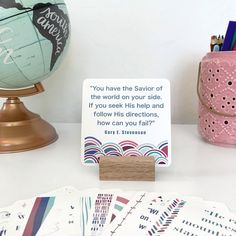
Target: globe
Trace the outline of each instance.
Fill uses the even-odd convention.
[[[10,89],[27,87],[35,84],[50,76],[59,66],[68,48],[70,33],[70,24],[67,11],[66,6],[63,0],[0,0],[0,84],[0,88]]]
[[[59,66],[64,57],[68,47],[70,35],[70,24],[67,11],[66,6],[63,0],[0,0],[0,97],[8,98],[0,110],[0,153],[14,152],[31,150],[45,146],[56,141],[58,136],[54,127],[44,120],[38,115],[28,110],[20,100],[19,97],[26,96],[31,96],[44,90],[40,82],[50,76]]]

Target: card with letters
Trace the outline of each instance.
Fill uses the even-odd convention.
[[[36,196],[32,198],[15,202],[13,205],[0,209],[0,236],[83,236],[122,236],[126,235],[145,236],[182,236],[186,235],[199,236],[236,236],[236,215],[229,211],[225,204],[221,203],[205,201],[201,198],[195,197],[183,196],[177,193],[160,193],[140,191],[141,192],[128,192],[115,189],[99,190],[101,189],[86,189],[81,192],[70,186],[67,186],[57,190]]]
[[[168,79],[85,79],[83,86],[82,119],[81,142],[81,155],[82,163],[88,165],[97,165],[101,156],[151,156],[155,157],[156,166],[169,166],[171,162],[171,129],[170,106],[170,85]]]
[[[121,214],[105,228],[102,235],[105,236],[113,236],[134,235],[159,236],[163,235],[170,236],[179,236],[183,235],[202,236],[212,235],[219,236],[231,236],[236,235],[236,230],[235,215],[231,214],[224,205],[212,202],[208,202],[201,199],[186,197],[178,195],[174,196],[174,195],[163,194],[142,192],[137,194],[129,203]]]

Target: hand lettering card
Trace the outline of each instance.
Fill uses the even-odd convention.
[[[162,225],[159,229],[155,230],[153,225],[149,230],[149,232],[153,232],[149,235],[163,235],[174,236],[183,235],[183,233],[191,235],[202,235],[206,236],[209,235],[227,236],[231,236],[236,234],[236,225],[233,226],[232,222],[233,222],[228,211],[227,212],[224,206],[221,208],[219,204],[217,207],[213,204],[209,202],[197,201],[185,201],[185,205],[182,208],[177,218],[173,220],[172,224],[171,224],[166,227],[166,225]]]
[[[103,190],[95,189],[88,189],[83,191],[79,191],[74,188],[69,186],[54,191],[39,195],[30,199],[18,201],[11,206],[0,209],[0,236],[88,236],[122,236],[126,235],[145,236],[182,236],[186,235],[199,236],[236,236],[236,215],[229,211],[227,207],[221,203],[206,201],[200,198],[182,196],[175,193],[135,192],[126,192],[114,189]]]
[[[170,127],[171,123],[170,118],[170,88],[169,81],[165,79],[88,79],[84,81],[83,88],[82,119],[82,126],[81,149],[82,163],[88,165],[97,165],[101,156],[151,156],[155,157],[156,166],[169,166],[171,162],[171,136]]]

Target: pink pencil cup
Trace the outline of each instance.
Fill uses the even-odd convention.
[[[225,51],[223,52],[215,52],[207,53],[200,63],[197,89],[198,97],[199,97],[198,126],[199,132],[204,139],[209,142],[216,145],[236,147],[236,52],[232,51]]]

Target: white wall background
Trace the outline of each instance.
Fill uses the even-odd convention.
[[[23,99],[28,108],[38,113],[44,118],[52,122],[81,122],[81,101],[82,83],[85,78],[123,78],[132,77],[149,78],[163,77],[169,79],[171,84],[172,123],[195,123],[197,119],[197,106],[196,85],[198,66],[199,61],[209,49],[210,36],[214,34],[225,34],[229,20],[236,20],[236,0],[181,0],[177,1],[163,0],[66,0],[72,25],[72,35],[70,48],[66,58],[62,65],[51,78],[43,82],[46,91],[39,95]]]

